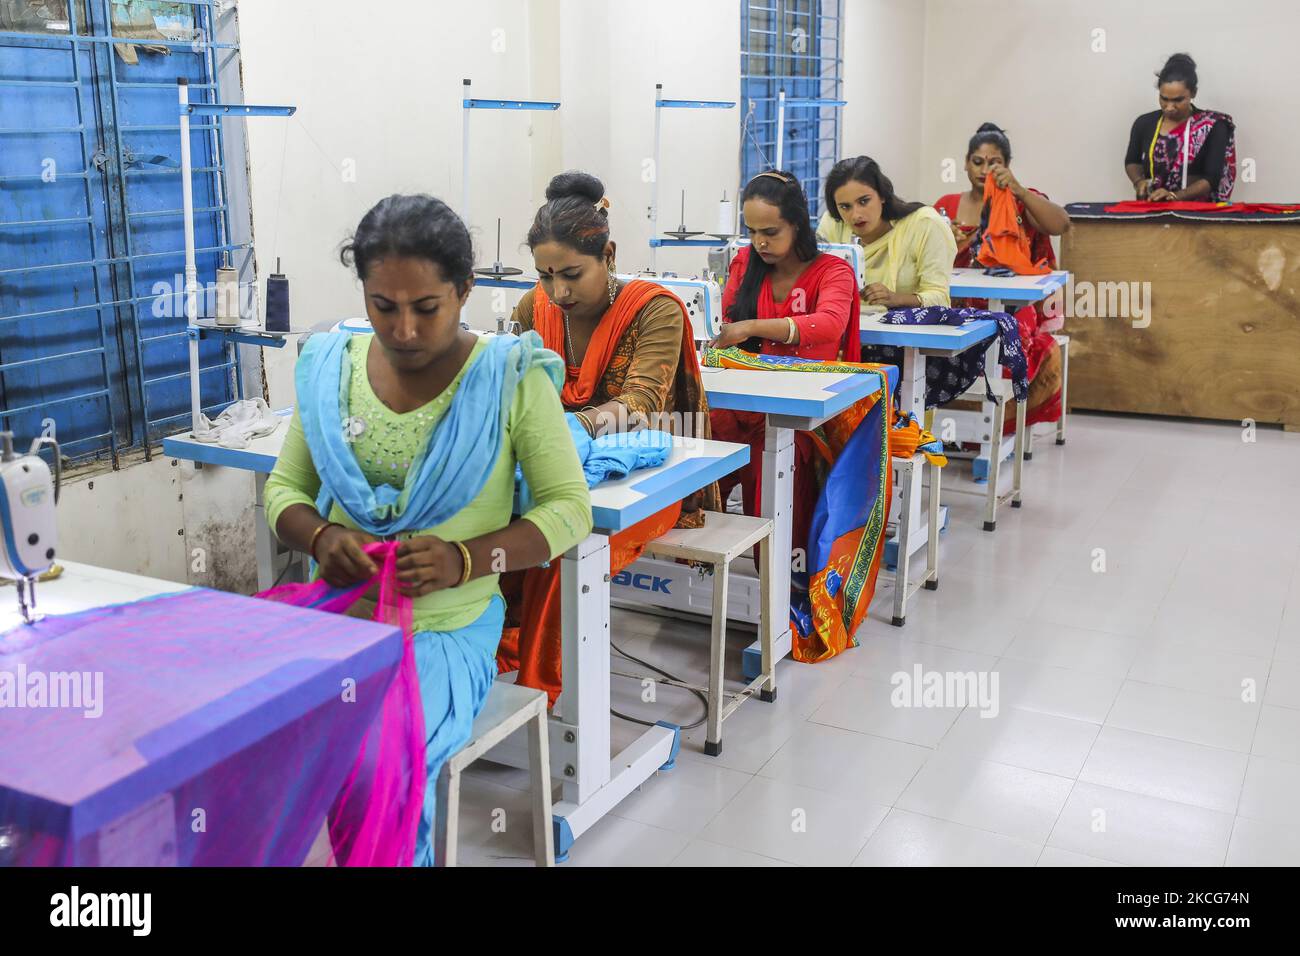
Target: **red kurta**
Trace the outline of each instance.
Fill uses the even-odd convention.
[[[860,360],[860,302],[855,273],[847,261],[823,252],[804,269],[786,299],[779,303],[774,300],[770,275],[762,283],[756,316],[738,316],[736,320],[792,318],[799,329],[799,344],[789,346],[764,339],[762,354],[856,362]],[[749,444],[751,451],[749,464],[718,482],[723,503],[738,484],[741,488],[745,514],[758,515],[761,509],[761,481],[762,457],[765,445],[765,415],[716,409],[709,413],[714,439]],[[792,519],[793,547],[806,550],[810,525],[819,492],[815,466],[816,447],[806,433],[795,433],[794,504]],[[742,248],[731,263],[721,303],[725,317],[734,302],[750,257],[750,247]]]
[[[1041,303],[1029,306],[1024,306],[1013,313],[1017,321],[1026,355],[1031,386],[1044,362],[1051,359],[1055,368],[1059,363],[1059,349],[1052,335],[1041,327],[1045,319]],[[1055,270],[1057,266],[1055,255],[1049,236],[1033,227],[1026,214],[1023,202],[1016,200],[1017,217],[1029,243],[1029,255],[1035,262],[1044,261],[1050,270]],[[1028,408],[1026,420],[1028,425],[1044,421],[1057,421],[1061,413],[1060,391],[1058,386],[1054,393],[1042,397]],[[951,221],[957,222],[961,193],[944,195],[934,203],[934,207],[945,213]],[[982,267],[972,258],[969,246],[958,251],[954,264],[955,268]],[[984,299],[967,299],[964,304],[976,308],[987,309],[988,301]],[[1004,434],[1014,433],[1015,424],[1013,420],[1006,423]],[[1032,190],[1037,194],[1046,198],[1045,194]]]

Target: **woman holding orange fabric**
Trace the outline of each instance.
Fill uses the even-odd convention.
[[[668,290],[648,280],[620,281],[615,274],[616,244],[611,240],[603,185],[595,176],[571,171],[553,178],[527,237],[540,280],[535,288],[525,294],[511,316],[523,329],[538,331],[546,347],[564,357],[566,373],[561,402],[593,436],[650,427],[701,438],[710,438],[709,416],[691,329],[683,303]],[[561,690],[560,562],[501,580],[509,607],[497,661],[500,672],[519,670],[518,683],[546,691],[553,705]],[[716,484],[609,538],[611,573],[616,573],[639,558],[646,544],[675,527],[702,527],[705,510],[721,510]]]
[[[1056,270],[1056,260],[1050,237],[1062,235],[1071,224],[1068,213],[1041,193],[1020,183],[1011,170],[1011,146],[1005,132],[993,123],[984,123],[969,140],[965,168],[972,187],[969,191],[941,196],[934,204],[950,222],[957,245],[954,267],[981,267],[972,255],[971,240],[978,229],[985,200],[985,181],[989,177],[1013,194],[1020,228],[1028,242],[1027,259],[1033,263],[1043,263],[1047,269]],[[1060,395],[1063,378],[1063,368],[1060,350],[1052,335],[1041,327],[1045,318],[1040,306],[1024,306],[1015,313],[1027,361],[1030,382],[1027,403],[1027,424],[1058,420],[1061,413]],[[987,300],[967,300],[965,304],[978,308],[987,308]],[[1006,426],[1006,433],[1014,432],[1015,422],[1010,420]]]

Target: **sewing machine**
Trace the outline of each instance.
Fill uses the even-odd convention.
[[[57,541],[57,525],[55,512],[61,479],[59,446],[53,438],[43,436],[36,439],[27,453],[22,455],[14,453],[12,432],[0,432],[0,522],[3,532],[3,547],[0,551],[0,577],[14,580],[24,622],[29,624],[40,618],[36,613],[35,585],[37,578],[53,566]],[[51,444],[54,449],[55,473],[37,453],[42,444]]]
[[[640,279],[652,281],[674,292],[686,304],[688,318],[692,326],[695,341],[709,341],[715,337],[722,325],[721,285],[707,273],[702,277],[684,277],[668,272],[660,274],[649,273],[633,274],[619,274],[618,278],[625,282]]]
[[[855,243],[838,243],[818,242],[819,251],[834,255],[848,262],[854,269],[859,289],[865,285],[865,261],[862,247]],[[725,274],[732,260],[740,248],[750,244],[749,239],[734,239],[724,247],[709,252],[709,268],[721,274]]]

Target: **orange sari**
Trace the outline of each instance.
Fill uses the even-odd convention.
[[[561,563],[558,558],[546,566],[501,576],[501,588],[507,602],[506,624],[496,657],[500,674],[518,670],[517,684],[544,690],[553,706],[562,689],[561,591]],[[567,412],[590,405],[599,385],[616,361],[619,344],[642,309],[658,296],[670,296],[682,306],[683,334],[676,398],[694,407],[673,410],[700,413],[707,424],[708,408],[703,396],[702,379],[686,309],[674,294],[651,281],[635,280],[625,285],[596,327],[580,367],[566,366],[566,381],[560,397]],[[718,510],[716,485],[702,494],[675,504],[610,537],[610,574],[616,574],[640,558],[647,544],[688,519],[682,505],[697,519],[688,522],[695,527],[703,517],[698,508]],[[547,348],[565,355],[564,313],[548,299],[539,283],[534,290],[533,325]]]

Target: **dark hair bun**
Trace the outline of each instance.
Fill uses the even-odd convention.
[[[977,129],[977,133],[993,132],[1003,134],[1005,135],[1005,131],[995,123],[989,122],[985,122]]]
[[[603,183],[596,177],[588,173],[572,170],[553,176],[545,192],[547,202],[539,209],[527,236],[527,243],[532,250],[544,242],[554,241],[570,247],[582,254],[594,257],[601,257],[609,238],[608,212],[601,201],[605,196]]]
[[[604,185],[596,176],[580,171],[569,171],[553,176],[544,194],[548,202],[568,198],[577,198],[584,199],[594,204],[600,201],[605,195]]]
[[[1157,86],[1172,82],[1182,82],[1187,86],[1192,95],[1196,95],[1198,82],[1196,63],[1188,53],[1175,53],[1168,58],[1164,66],[1157,75]]]

